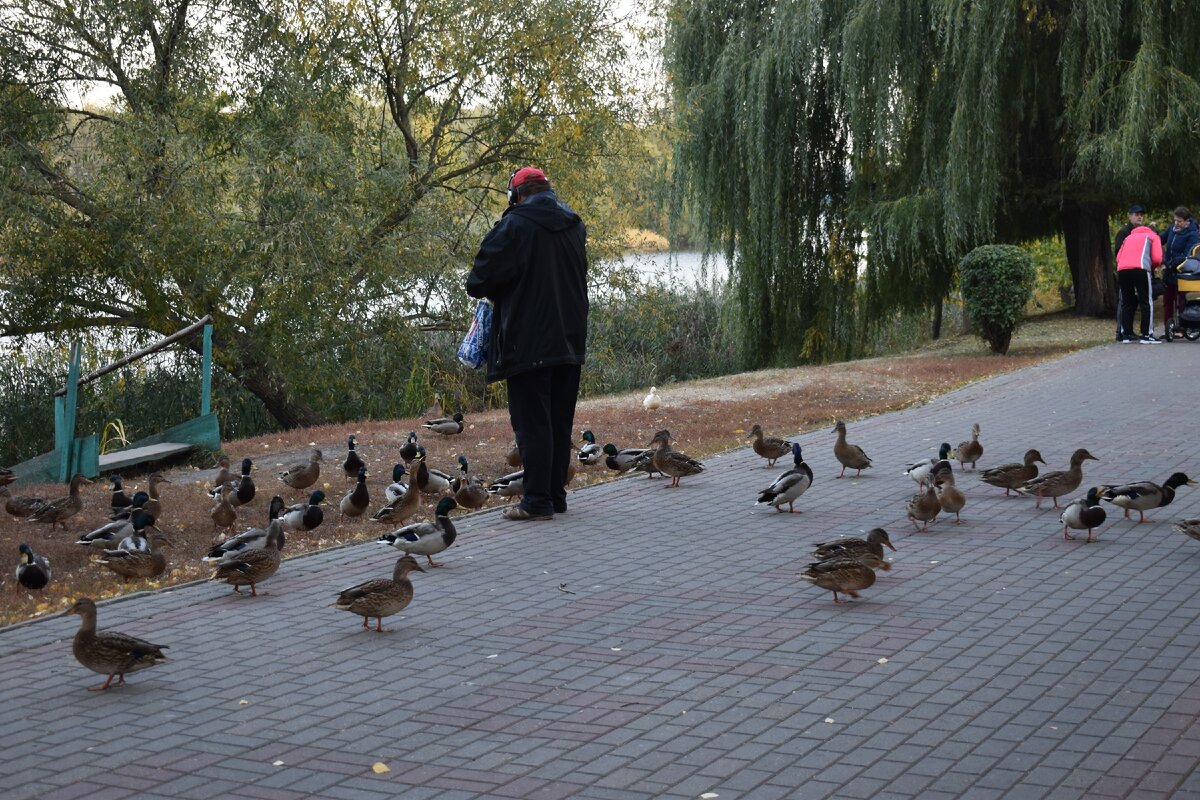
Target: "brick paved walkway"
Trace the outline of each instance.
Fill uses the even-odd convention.
[[[1095,544],[1062,541],[1055,513],[961,477],[969,498],[961,527],[945,519],[919,534],[904,519],[903,503],[913,490],[902,464],[965,438],[973,421],[982,424],[986,468],[1038,447],[1054,469],[1082,445],[1102,460],[1085,464],[1085,484],[1200,472],[1194,409],[1200,346],[1185,342],[1157,347],[1109,346],[978,384],[916,408],[850,424],[850,435],[879,465],[858,480],[834,480],[833,435],[824,429],[799,436],[817,479],[794,516],[752,508],[754,492],[777,473],[748,451],[709,460],[709,471],[672,491],[640,477],[573,493],[570,513],[550,523],[513,525],[492,512],[466,519],[444,569],[414,576],[416,599],[388,636],[363,632],[356,617],[328,608],[338,588],[391,571],[392,552],[367,544],[287,561],[261,600],[234,597],[216,584],[196,585],[101,605],[100,623],[171,645],[172,664],[132,676],[128,686],[101,694],[83,691],[98,680],[70,657],[76,617],[50,619],[0,631],[0,743],[5,797],[338,798],[602,798],[1133,797],[1200,796],[1200,544],[1170,531],[1170,520],[1200,515],[1200,488],[1187,489],[1149,525],[1111,520]],[[808,563],[809,544],[878,525],[893,532],[895,567],[857,602],[842,606],[794,576]]]

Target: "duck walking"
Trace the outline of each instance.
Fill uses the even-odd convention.
[[[80,487],[84,484],[88,484],[92,482],[81,474],[77,473],[72,477],[68,496],[58,498],[45,504],[38,509],[29,517],[30,522],[47,523],[51,525],[51,530],[58,525],[62,525],[63,530],[67,529],[67,521],[81,512],[83,508],[83,503],[80,494]]]
[[[663,474],[672,478],[672,482],[668,488],[677,488],[681,477],[694,475],[703,472],[705,468],[703,463],[671,447],[671,435],[668,429],[657,432],[649,444],[652,448],[656,445],[652,458],[654,468]]]
[[[269,524],[264,545],[261,549],[247,549],[229,553],[216,563],[216,568],[210,580],[224,582],[232,586],[234,592],[240,594],[240,586],[250,585],[252,596],[258,596],[256,585],[276,574],[281,562],[281,551],[284,544],[284,531],[280,520],[276,519]]]
[[[927,485],[932,485],[937,477],[951,471],[952,467],[948,459],[951,452],[951,446],[944,441],[940,446],[938,456],[922,459],[912,463],[907,466],[904,474],[918,484],[922,491]]]
[[[966,498],[963,492],[956,487],[953,471],[949,471],[938,476],[934,483],[933,488],[940,505],[942,511],[955,514],[955,524],[961,524],[960,512],[965,506]]]
[[[411,431],[408,436],[406,443],[402,445],[399,451],[399,455],[406,466],[416,459],[418,455],[418,438],[415,431]]]
[[[874,570],[853,558],[836,558],[811,564],[806,571],[800,574],[801,578],[819,587],[833,592],[835,603],[849,602],[838,597],[839,592],[854,598],[860,598],[858,592],[873,585],[876,577]]]
[[[116,685],[125,684],[125,675],[164,663],[168,660],[162,652],[168,646],[156,644],[130,635],[112,631],[96,632],[97,610],[94,600],[80,597],[66,613],[80,615],[81,625],[74,637],[72,650],[75,658],[80,664],[97,673],[107,675],[106,683],[97,687],[88,687],[92,691],[101,691],[109,689],[114,677],[118,679]]]
[[[1169,505],[1175,498],[1176,489],[1185,485],[1195,485],[1196,481],[1181,472],[1175,472],[1161,486],[1148,481],[1107,488],[1101,496],[1102,499],[1124,509],[1124,517],[1129,518],[1131,509],[1139,512],[1139,523],[1151,521],[1144,517],[1144,511]]]
[[[1060,521],[1063,526],[1063,534],[1064,540],[1072,540],[1076,538],[1068,534],[1068,529],[1087,530],[1088,534],[1086,543],[1091,543],[1093,539],[1093,529],[1104,523],[1106,519],[1106,512],[1100,505],[1100,496],[1106,487],[1092,487],[1084,497],[1078,498],[1067,505],[1060,516]]]
[[[161,546],[173,544],[162,532],[155,532],[149,539],[149,544],[146,550],[135,550],[118,548],[105,550],[102,557],[93,562],[104,566],[123,578],[123,583],[128,584],[131,579],[138,578],[147,579],[156,577],[166,572],[167,562],[161,550]]]
[[[443,564],[433,562],[432,555],[443,552],[452,546],[457,536],[457,531],[449,516],[450,511],[457,507],[457,502],[452,498],[447,497],[440,500],[436,509],[434,521],[412,524],[381,536],[376,541],[393,547],[406,553],[426,556],[430,567],[439,567]]]
[[[347,456],[343,464],[344,473],[347,480],[357,480],[359,469],[364,468],[366,465],[356,450],[357,440],[355,434],[348,437],[347,446]]]
[[[929,522],[935,521],[942,508],[941,503],[933,487],[929,487],[928,489],[913,495],[906,503],[906,510],[907,516],[912,522],[915,529],[918,520],[922,522],[921,531],[926,530]]]
[[[133,519],[116,519],[81,536],[76,540],[75,544],[102,550],[110,547],[117,546],[134,533],[135,527]],[[143,507],[149,499],[148,493],[141,491],[134,494],[133,504],[130,508],[131,516],[135,518],[144,515],[153,525],[153,519],[143,511]]]
[[[1173,524],[1173,529],[1180,533],[1196,540],[1200,542],[1200,518],[1193,518],[1179,521]]]
[[[983,454],[983,445],[979,442],[980,428],[979,424],[972,424],[971,438],[969,441],[961,442],[955,450],[955,460],[959,461],[961,469],[965,470],[965,463],[970,462],[972,465],[972,470],[976,470],[976,463]]]
[[[488,485],[487,490],[490,495],[507,498],[519,497],[523,495],[523,484],[524,470],[518,470],[495,479]]]
[[[662,404],[662,400],[657,391],[655,386],[651,386],[648,394],[643,399],[642,403],[644,411],[651,411],[659,409]]]
[[[45,499],[22,495],[12,495],[8,486],[0,485],[0,495],[5,501],[5,512],[16,518],[28,518],[41,509],[46,503]]]
[[[869,469],[872,465],[871,460],[859,446],[847,442],[846,433],[846,427],[843,421],[837,420],[834,430],[837,434],[837,439],[834,446],[835,457],[842,466],[842,470],[837,477],[842,479],[846,468],[856,469],[856,477],[860,477],[862,469]]]
[[[231,484],[224,484],[221,488],[220,499],[210,510],[210,516],[213,521],[214,529],[225,529],[231,533],[237,519],[237,511],[229,499],[235,494]]]
[[[201,561],[208,562],[215,562],[220,561],[230,554],[246,550],[265,548],[268,529],[255,527],[246,530],[215,545]],[[272,498],[268,511],[268,527],[271,521],[278,519],[285,509],[283,498],[277,495]],[[281,530],[280,539],[281,548],[285,537]]]
[[[223,483],[219,484],[208,492],[209,496],[219,499],[221,495],[221,489],[226,483],[230,486],[233,492],[229,499],[230,504],[235,507],[239,507],[252,501],[256,494],[256,486],[250,474],[253,468],[252,459],[246,458],[241,461],[241,475]]]
[[[390,498],[387,503],[376,512],[371,518],[372,522],[388,524],[402,524],[416,513],[420,506],[420,494],[418,489],[414,486],[415,476],[411,474],[407,485],[400,483],[406,471],[402,464],[396,464],[393,470],[393,483],[389,485],[385,491],[385,498]]]
[[[597,444],[593,432],[589,430],[582,431],[581,441],[585,444],[579,447],[577,454],[577,459],[580,464],[587,466],[591,466],[599,463],[605,454],[603,448]]]
[[[873,568],[891,569],[891,565],[883,560],[885,546],[894,552],[896,551],[886,530],[882,528],[874,528],[867,533],[865,539],[855,538],[845,538],[817,544],[812,555],[821,561],[845,558],[865,560],[879,563],[879,568],[872,563],[866,563]]]
[[[408,576],[413,571],[425,571],[411,555],[405,555],[397,560],[391,579],[381,578],[373,579],[342,590],[332,607],[363,616],[362,628],[370,630],[369,620],[372,616],[377,619],[376,632],[387,632],[382,623],[383,617],[395,615],[406,608],[413,598],[413,587]]]
[[[774,466],[776,460],[792,452],[792,442],[778,437],[768,437],[764,435],[763,429],[760,424],[754,423],[747,438],[754,440],[752,447],[754,452],[768,461],[767,466],[770,467]]]
[[[51,570],[50,561],[47,557],[35,554],[29,545],[22,542],[19,546],[19,561],[16,570],[16,577],[19,584],[27,589],[36,591],[44,588],[49,584],[51,577]]]
[[[1045,464],[1044,460],[1039,451],[1035,449],[1028,449],[1024,455],[1022,463],[1009,463],[985,470],[980,473],[980,480],[987,484],[1001,488],[1005,488],[1006,496],[1011,496],[1011,490],[1019,488],[1025,483],[1037,477],[1038,473],[1037,463]]]
[[[319,449],[312,449],[308,460],[294,463],[281,472],[277,473],[279,480],[296,491],[301,492],[316,483],[320,476],[320,463],[323,455]]]
[[[109,474],[109,480],[112,485],[111,492],[110,507],[112,512],[117,512],[132,505],[132,499],[125,493],[121,477],[115,473]]]
[[[800,443],[791,443],[794,466],[780,475],[767,487],[760,492],[756,505],[773,505],[778,512],[782,512],[782,505],[786,503],[789,508],[789,513],[794,513],[794,501],[804,494],[812,484],[814,477],[812,470],[803,459]]]
[[[1069,470],[1048,472],[1026,482],[1016,489],[1021,494],[1036,496],[1037,500],[1035,507],[1039,509],[1041,500],[1046,497],[1053,498],[1054,508],[1059,508],[1057,498],[1073,492],[1080,486],[1083,477],[1081,465],[1084,460],[1099,460],[1085,449],[1079,448],[1072,454]]]
[[[288,531],[311,531],[320,525],[323,521],[323,511],[321,507],[327,497],[322,490],[317,490],[311,493],[307,502],[295,504],[284,509],[279,518],[282,528]]]

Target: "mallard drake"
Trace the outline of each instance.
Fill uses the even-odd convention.
[[[313,449],[307,461],[296,462],[278,474],[278,479],[288,486],[298,491],[302,491],[313,485],[320,479],[320,463],[323,455],[319,449]]]
[[[347,456],[343,464],[344,473],[347,480],[358,480],[359,468],[364,468],[366,465],[356,450],[357,441],[355,434],[348,437],[347,448]]]
[[[391,524],[402,524],[416,513],[420,506],[420,491],[412,486],[416,476],[410,473],[408,486],[401,484],[400,480],[405,473],[402,465],[396,465],[399,469],[394,468],[393,473],[394,482],[388,487],[388,492],[393,498],[370,518],[372,522]]]
[[[1048,496],[1053,499],[1055,508],[1059,508],[1057,498],[1075,491],[1081,483],[1083,475],[1081,465],[1084,460],[1098,460],[1085,449],[1081,448],[1072,453],[1069,470],[1049,472],[1027,481],[1015,490],[1020,493],[1035,496],[1037,500],[1035,507],[1040,508],[1041,499]]]
[[[936,476],[934,482],[934,490],[942,511],[955,514],[955,524],[961,524],[959,512],[965,507],[966,499],[964,493],[956,487],[953,471],[949,471]]]
[[[434,419],[430,419],[423,423],[423,427],[434,432],[447,436],[452,436],[460,433],[464,430],[463,417],[462,413],[457,413],[450,417],[441,417]]]
[[[418,438],[415,431],[411,431],[408,436],[406,443],[399,449],[399,455],[406,466],[411,464],[418,456]]]
[[[1018,488],[1028,481],[1037,477],[1038,469],[1035,462],[1045,463],[1039,451],[1035,449],[1028,449],[1025,454],[1022,463],[1010,463],[985,470],[980,473],[980,480],[990,485],[1006,489],[1006,496],[1010,496],[1010,490]]]
[[[980,428],[979,424],[972,424],[971,439],[960,443],[954,452],[954,458],[960,462],[960,469],[965,469],[965,463],[970,462],[972,465],[972,470],[976,469],[976,463],[983,453],[983,445],[979,442]]]
[[[835,603],[849,602],[838,598],[838,592],[859,599],[858,591],[870,587],[875,581],[875,571],[852,558],[836,558],[812,564],[799,576],[819,587],[832,591],[834,595]]]
[[[230,498],[234,493],[230,484],[226,484],[221,487],[221,495],[219,500],[210,510],[210,516],[213,521],[215,529],[225,529],[231,532],[237,520],[237,511],[230,502]]]
[[[104,685],[89,688],[93,691],[108,690],[115,676],[118,686],[125,683],[125,675],[164,663],[168,660],[162,652],[169,646],[156,644],[133,636],[111,631],[96,632],[97,610],[93,600],[80,597],[66,613],[80,615],[81,625],[74,637],[72,650],[75,658],[80,664],[97,673],[108,675]]]
[[[456,500],[448,497],[440,500],[436,508],[434,521],[411,524],[379,537],[377,541],[399,549],[408,554],[425,555],[431,568],[442,566],[432,560],[432,555],[443,552],[453,544],[458,533],[449,517],[450,511],[457,507]]]
[[[794,513],[793,503],[811,486],[814,478],[812,470],[803,460],[800,443],[792,443],[791,448],[793,455],[794,466],[777,477],[772,484],[760,492],[756,505],[772,505],[776,507],[777,512],[782,512],[782,505],[786,503],[789,507],[789,513]]]
[[[110,547],[117,546],[133,534],[135,530],[134,520],[130,519],[119,519],[111,521],[100,527],[81,536],[76,540],[75,544],[96,549],[106,549]],[[133,499],[134,505],[130,507],[132,516],[137,517],[144,515],[143,507],[149,498],[147,492],[137,492]],[[153,519],[145,515],[152,525]]]
[[[404,555],[396,562],[391,579],[380,578],[367,581],[341,591],[333,607],[363,616],[362,628],[369,629],[369,618],[377,618],[376,632],[387,632],[382,623],[382,618],[396,614],[405,609],[413,599],[413,587],[408,577],[412,571],[425,571],[411,555]]]
[[[366,482],[367,470],[364,466],[359,468],[357,476],[357,484],[351,491],[345,494],[339,504],[340,514],[339,523],[346,517],[357,518],[366,512],[370,502],[369,493]]]
[[[132,500],[124,491],[121,477],[115,473],[111,473],[108,478],[112,485],[111,492],[110,507],[112,512],[117,512],[132,505]]]
[[[644,411],[651,411],[659,409],[662,405],[662,401],[656,390],[656,387],[651,386],[648,394],[643,399],[642,403]]]
[[[1130,509],[1139,512],[1139,523],[1150,521],[1144,517],[1144,511],[1167,506],[1174,500],[1176,488],[1186,485],[1195,485],[1196,481],[1181,472],[1175,472],[1161,486],[1149,481],[1123,485],[1108,488],[1100,497],[1104,500],[1123,508],[1125,518],[1129,518]]]
[[[754,423],[747,438],[754,440],[752,447],[755,453],[768,460],[768,467],[774,466],[776,460],[792,452],[792,442],[778,437],[766,437],[760,424]]]
[[[604,455],[602,447],[597,444],[593,433],[589,429],[582,432],[581,441],[585,442],[578,450],[577,455],[577,459],[580,464],[587,466],[591,466],[600,462]]]
[[[606,443],[601,450],[605,455],[605,466],[619,475],[634,469],[639,459],[648,454],[653,454],[649,448],[630,448],[619,450],[612,443]]]
[[[228,538],[213,547],[201,561],[210,562],[219,561],[231,553],[252,549],[264,549],[266,540],[268,528],[260,528],[254,527]],[[268,511],[268,525],[281,516],[286,507],[283,498],[277,495],[272,498]],[[281,529],[280,538],[281,549],[285,539]]]
[[[488,493],[495,496],[510,498],[523,496],[523,469],[505,475],[492,481],[487,488]]]
[[[282,528],[288,531],[311,531],[320,525],[323,520],[323,511],[321,507],[326,497],[322,490],[317,490],[311,493],[307,502],[295,504],[285,508],[279,518]]]
[[[915,529],[917,520],[923,521],[921,530],[925,530],[929,522],[934,521],[941,510],[941,503],[934,489],[931,486],[928,490],[919,492],[913,495],[906,504],[907,517],[913,522]]]
[[[8,486],[0,486],[0,497],[5,498],[5,511],[13,517],[26,518],[31,516],[42,508],[46,503],[45,499],[21,495],[12,495]]]
[[[812,555],[821,561],[826,561],[841,558],[856,560],[874,569],[891,570],[891,564],[885,561],[883,550],[885,546],[895,552],[896,548],[892,544],[886,530],[882,528],[875,528],[868,532],[865,539],[847,538],[817,544]]]
[[[702,462],[692,458],[681,452],[673,449],[670,444],[671,436],[668,430],[658,431],[650,443],[651,448],[657,445],[652,456],[654,468],[658,471],[672,478],[671,488],[678,487],[681,477],[693,475],[703,472],[705,468]]]
[[[284,529],[279,518],[269,524],[264,545],[261,549],[245,549],[229,553],[216,563],[216,568],[211,580],[224,582],[233,586],[233,591],[240,594],[240,586],[249,585],[251,589],[251,596],[257,596],[256,585],[274,575],[278,569],[281,561],[281,551],[284,544]]]
[[[1075,499],[1065,507],[1060,516],[1060,521],[1063,526],[1063,534],[1064,540],[1071,540],[1075,538],[1068,534],[1068,529],[1082,530],[1086,529],[1088,533],[1087,543],[1091,543],[1093,539],[1092,530],[1104,523],[1106,519],[1106,512],[1100,505],[1101,493],[1108,487],[1091,487],[1085,496]]]
[[[951,452],[951,446],[944,442],[939,447],[938,456],[922,459],[907,465],[904,474],[917,483],[922,490],[928,485],[932,485],[937,476],[950,471],[951,467],[948,457]]]
[[[72,478],[68,495],[56,499],[45,504],[30,515],[29,520],[33,522],[50,524],[52,528],[60,523],[65,531],[67,527],[66,522],[82,511],[83,503],[79,492],[82,485],[92,483],[82,474],[77,473]]]
[[[427,457],[423,447],[419,447],[418,465],[416,469],[416,484],[419,490],[423,493],[432,495],[443,494],[450,490],[451,476],[447,473],[427,466]]]
[[[23,543],[19,544],[19,561],[16,570],[16,577],[19,584],[27,589],[36,591],[45,588],[51,580],[51,571],[50,560],[44,556],[36,555],[28,544]]]
[[[515,442],[506,455],[506,464],[513,469],[519,469],[522,465],[522,461],[520,451]]]
[[[230,504],[235,507],[245,505],[252,501],[256,494],[256,486],[250,474],[253,468],[252,459],[246,458],[241,461],[241,475],[226,483],[232,488],[233,492],[229,499]],[[221,484],[207,493],[216,500],[221,497],[221,487],[227,484]]]
[[[18,476],[11,470],[6,468],[0,468],[0,488],[16,482]]]
[[[149,537],[149,547],[145,550],[113,549],[105,550],[103,556],[92,563],[103,565],[124,579],[125,585],[133,578],[150,579],[166,572],[167,562],[161,551],[161,546],[171,544],[170,540],[161,532],[156,532]],[[136,535],[141,535],[141,530]]]
[[[872,467],[871,460],[859,446],[847,443],[846,436],[846,427],[844,422],[837,420],[834,430],[837,434],[837,439],[834,446],[835,457],[842,466],[842,470],[837,477],[842,479],[846,468],[852,468],[856,470],[856,477],[861,476],[861,470]]]
[[[385,504],[390,504],[400,498],[405,494],[407,488],[403,482],[403,477],[406,471],[404,464],[398,463],[393,466],[391,483],[386,486],[384,492],[384,498]]]
[[[111,511],[108,518],[115,522],[128,522],[134,513],[141,512],[145,513],[146,504],[150,502],[150,496],[148,492],[140,490],[133,495],[131,505],[120,509]]]
[[[1200,518],[1192,518],[1179,521],[1173,524],[1173,529],[1189,537],[1200,541]]]

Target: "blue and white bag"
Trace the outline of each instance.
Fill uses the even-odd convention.
[[[457,351],[457,357],[463,364],[473,369],[477,369],[487,363],[489,342],[491,337],[493,318],[493,305],[485,299],[480,299],[477,304],[471,324],[464,338]]]

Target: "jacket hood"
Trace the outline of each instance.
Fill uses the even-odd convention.
[[[551,190],[533,195],[521,203],[506,210],[505,215],[514,214],[527,219],[551,231],[561,231],[582,222],[581,218],[566,204],[558,200],[554,192]]]

